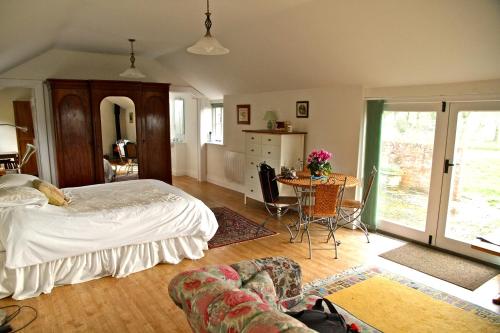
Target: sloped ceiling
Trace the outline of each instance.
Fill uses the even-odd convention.
[[[186,53],[185,48],[202,36],[205,0],[83,0],[79,1],[53,0],[35,1],[17,0],[0,2],[0,74],[52,48],[125,55],[128,51],[127,37],[137,38],[136,51],[139,56],[155,59],[185,81],[211,98],[219,98],[225,94],[317,87],[336,83],[369,86],[385,86],[460,82],[500,78],[500,1],[496,0],[265,0],[211,0],[214,34],[222,44],[231,50],[230,54],[218,57],[197,56]]]

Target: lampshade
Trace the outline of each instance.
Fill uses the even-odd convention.
[[[187,49],[188,52],[199,55],[224,55],[229,53],[229,49],[226,48],[221,45],[216,38],[211,35],[211,31],[212,23],[210,16],[211,16],[209,4],[209,0],[207,0],[207,7],[205,24],[206,32],[204,36],[200,39],[193,45]]]
[[[272,121],[276,121],[278,119],[276,113],[273,111],[266,111],[265,115],[264,116],[263,120]]]
[[[130,67],[120,74],[118,74],[122,77],[131,78],[143,78],[146,76],[138,70],[135,66],[135,56],[134,51],[133,44],[136,40],[131,38],[132,39],[128,39],[130,43]]]
[[[187,49],[187,51],[194,54],[203,55],[223,55],[229,53],[229,50],[221,45],[216,38],[210,35],[205,35],[200,39],[192,46]]]
[[[129,67],[131,68],[128,68],[123,72],[119,75],[122,77],[133,78],[144,78],[145,76],[144,74],[140,72],[137,68],[133,67]]]

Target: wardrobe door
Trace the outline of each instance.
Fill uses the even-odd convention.
[[[89,185],[95,183],[94,154],[94,150],[92,116],[90,105],[89,86],[87,81],[69,80],[48,80],[52,91],[52,105],[54,117],[54,126],[56,150],[58,181],[60,187],[68,187]]]
[[[139,156],[140,170],[140,178],[149,178],[161,180],[172,184],[171,165],[170,130],[169,117],[169,84],[164,84],[144,83],[142,89],[142,109],[136,114],[141,124],[141,129],[138,135],[140,142]]]

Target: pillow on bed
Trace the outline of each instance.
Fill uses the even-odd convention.
[[[43,206],[47,204],[48,200],[44,194],[31,187],[19,186],[14,187],[10,187],[0,188],[0,208],[4,208],[18,206],[24,206],[28,205]]]
[[[32,180],[33,187],[42,193],[47,197],[49,204],[59,206],[63,206],[68,204],[63,193],[60,189],[53,185],[47,182],[38,179]]]
[[[22,186],[33,187],[32,185],[32,181],[38,179],[38,177],[32,175],[26,174],[7,174],[5,175],[0,177],[0,188],[13,187],[18,186]]]

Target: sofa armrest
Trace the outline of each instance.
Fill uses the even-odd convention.
[[[278,298],[281,301],[288,299],[300,298],[302,291],[302,282],[301,269],[298,263],[287,257],[278,256],[244,261],[231,265],[239,274],[243,284],[250,279],[257,273],[261,271],[266,270],[273,280]]]

